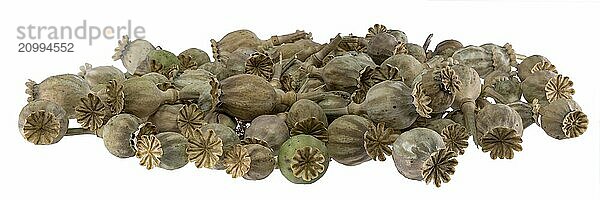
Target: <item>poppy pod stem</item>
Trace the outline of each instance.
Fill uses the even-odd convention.
[[[359,104],[352,102],[347,106],[348,107],[329,109],[323,109],[326,115],[337,116],[349,115],[350,114],[355,115],[359,115],[366,114],[366,110],[364,108],[363,104]]]
[[[309,57],[307,59],[305,63],[308,66],[321,66],[323,63],[323,59],[331,52],[336,49],[342,40],[342,38],[339,33],[332,39],[332,40],[329,44],[325,45],[322,49]]]
[[[299,30],[296,31],[296,32],[284,35],[280,35],[278,36],[276,35],[271,37],[268,41],[272,43],[275,46],[282,45],[280,44],[290,43],[303,39],[309,39],[313,36],[312,35],[311,33],[307,33],[303,31]]]
[[[472,101],[466,101],[468,102],[464,102],[461,106],[461,112],[462,110],[464,116],[465,126],[467,131],[470,135],[474,135],[476,130],[475,119],[475,110],[476,106],[474,102]]]
[[[93,131],[88,130],[83,128],[69,128],[65,134],[65,136],[85,135],[89,134],[91,135],[95,135],[97,134]]]

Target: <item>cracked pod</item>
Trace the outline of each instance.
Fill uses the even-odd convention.
[[[505,72],[509,72],[511,68],[508,62],[504,62],[506,58],[503,52],[505,50],[495,47],[491,48],[487,47],[486,48],[477,46],[468,46],[458,50],[453,54],[452,58],[457,61],[462,65],[465,65],[474,69],[475,69],[481,78],[485,78],[490,73],[496,70]]]
[[[385,66],[390,65],[397,68],[399,72],[399,76],[403,78],[405,85],[412,85],[416,77],[423,72],[424,69],[423,64],[413,57],[409,55],[403,54],[398,54],[390,57],[383,62],[380,66]]]
[[[80,67],[81,72],[78,75],[84,78],[84,80],[88,83],[90,88],[94,88],[101,84],[108,84],[109,81],[114,80],[120,82],[124,81],[126,79],[124,73],[116,67],[112,66],[102,66],[92,67],[92,64],[86,63]]]
[[[367,153],[364,143],[365,143],[364,135],[368,131],[370,126],[372,126],[372,122],[365,118],[355,115],[344,115],[333,121],[329,126],[327,131],[328,137],[328,141],[326,144],[331,157],[336,161],[342,164],[350,166],[358,165],[364,162],[371,160],[371,158]]]
[[[523,81],[521,85],[523,91],[523,95],[527,102],[531,103],[537,98],[541,105],[546,105],[551,102],[558,99],[562,98],[571,99],[575,92],[576,91],[572,88],[573,84],[569,77],[546,70],[536,72]]]
[[[66,111],[66,116],[70,119],[76,118],[76,113],[75,109],[80,101],[80,99],[86,97],[91,91],[87,82],[79,76],[72,74],[65,74],[48,77],[38,84],[30,79],[26,84],[27,88],[25,93],[30,95],[28,102],[36,100],[47,100],[55,103]]]
[[[114,49],[115,53],[112,57],[113,60],[121,60],[123,65],[127,70],[128,74],[135,74],[138,68],[142,63],[142,62],[146,60],[147,55],[151,50],[155,50],[155,47],[149,42],[145,40],[141,39],[137,39],[131,42],[128,35],[124,35],[122,39],[118,41],[118,46]]]
[[[142,78],[132,78],[123,82],[124,104],[124,112],[127,113],[133,114],[142,119],[146,118],[153,114],[161,105],[167,102],[175,102],[178,98],[178,94],[177,90],[173,89],[169,89],[166,91],[162,91],[157,87],[155,83]]]
[[[587,115],[583,113],[579,105],[573,99],[559,99],[552,102],[546,106],[540,107],[537,120],[539,120],[540,126],[549,136],[559,140],[573,138],[577,137],[583,134],[587,129],[589,121]]]
[[[533,55],[528,57],[523,60],[516,66],[518,74],[519,79],[523,81],[525,80],[534,73],[541,70],[555,71],[556,69],[546,57],[539,55]]]
[[[439,150],[444,149],[445,145],[443,139],[439,134],[432,130],[424,128],[416,128],[409,131],[402,133],[395,141],[392,145],[392,157],[398,172],[407,178],[414,180],[424,180],[423,176],[424,164],[431,155]]]
[[[276,153],[278,152],[280,147],[290,136],[288,127],[283,119],[275,115],[263,115],[256,118],[251,122],[249,127],[245,130],[245,138],[254,138],[262,140],[266,142],[271,149]]]
[[[31,143],[38,145],[45,145],[57,143],[67,133],[69,120],[64,109],[57,104],[46,100],[36,100],[30,102],[24,107],[22,109],[19,115],[18,128],[24,138]]]
[[[514,151],[521,151],[522,149],[521,142],[522,144],[523,127],[522,120],[518,112],[506,105],[502,104],[491,104],[486,106],[477,113],[477,132],[474,136],[475,144],[482,147],[482,152],[490,152],[490,157],[493,159],[512,159],[514,156]]]
[[[418,116],[415,106],[413,104],[412,90],[402,82],[398,81],[383,81],[370,88],[366,95],[366,99],[363,103],[359,104],[352,102],[347,107],[335,109],[325,109],[325,113],[328,115],[344,115],[348,114],[359,115],[365,115],[375,123],[385,123],[386,126],[396,130],[401,130],[408,127],[414,123]]]
[[[309,135],[298,135],[290,138],[282,145],[278,155],[277,164],[283,176],[292,183],[301,184],[308,184],[313,183],[320,179],[326,172],[329,164],[330,157],[326,145],[321,141]]]
[[[133,141],[132,141],[135,137],[135,133],[138,131],[142,121],[137,117],[133,115],[127,114],[119,114],[109,119],[107,123],[99,130],[103,138],[104,144],[108,151],[112,154],[120,158],[126,158],[135,156],[136,151],[133,145]]]

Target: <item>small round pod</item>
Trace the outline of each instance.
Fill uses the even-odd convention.
[[[124,112],[128,113],[133,114],[142,119],[146,118],[153,114],[161,105],[167,102],[175,102],[178,98],[178,91],[174,89],[169,89],[166,91],[162,91],[151,81],[141,78],[132,78],[123,82],[124,104]]]
[[[67,133],[69,120],[66,115],[66,111],[57,104],[46,100],[36,100],[30,102],[20,111],[18,125],[19,131],[26,140],[37,145],[45,145],[57,143]]]
[[[139,133],[141,135],[136,136],[136,157],[140,158],[139,164],[146,167],[149,170],[157,166],[164,169],[171,170],[177,169],[185,166],[188,162],[188,156],[186,152],[188,141],[183,135],[175,132],[164,132],[156,134],[155,132],[149,133],[142,133],[146,127],[142,127]],[[147,126],[148,123],[152,126],[150,122],[141,126]],[[152,131],[156,131],[155,127],[152,127]]]
[[[269,176],[273,171],[275,167],[275,159],[272,150],[269,148],[260,144],[254,143],[247,144],[234,146],[230,151],[226,151],[223,162],[226,168],[225,171],[234,178],[242,177],[248,180],[261,180]]]
[[[522,94],[521,83],[519,79],[515,76],[505,72],[499,71],[494,71],[487,76],[484,80],[483,91],[483,96],[493,98],[497,102],[507,104],[515,102],[520,101]]]
[[[347,55],[335,57],[321,68],[316,68],[313,66],[306,66],[309,68],[307,70],[311,77],[318,77],[322,79],[326,86],[329,91],[344,91],[350,93],[354,92],[357,88],[358,83],[358,79],[362,70],[369,65],[364,63],[365,61],[359,59],[359,56]],[[371,63],[372,65],[376,65],[369,60],[366,61]]]
[[[485,78],[490,73],[496,70],[507,72],[511,71],[510,65],[504,63],[500,63],[495,60],[499,55],[498,50],[490,51],[482,47],[476,46],[468,46],[458,50],[453,54],[452,58],[457,61],[461,64],[475,69],[481,78]]]
[[[464,154],[465,150],[468,146],[468,141],[469,135],[466,131],[466,128],[462,125],[455,122],[449,119],[438,119],[427,123],[426,128],[430,129],[435,131],[442,136],[444,142],[447,149],[457,153],[459,155]]]
[[[455,97],[455,93],[459,92],[461,83],[457,74],[452,68],[447,66],[447,67],[432,69],[428,70],[420,77],[420,81],[414,84],[414,86],[412,94],[414,99],[413,102],[418,112],[421,117],[431,118],[430,113],[443,113],[453,104]]]
[[[387,59],[394,54],[396,47],[399,43],[397,39],[392,35],[388,33],[382,32],[383,33],[378,33],[371,37],[366,47],[366,52],[373,60],[376,64],[380,65],[383,61]]]
[[[568,76],[564,76],[547,70],[537,71],[522,82],[521,87],[523,91],[523,95],[527,102],[531,103],[537,98],[541,105],[546,105],[551,102],[558,99],[562,98],[571,99],[575,92],[573,88],[573,83]]]
[[[256,118],[251,122],[249,127],[245,130],[245,137],[250,138],[254,138],[259,139],[265,141],[268,145],[274,152],[278,152],[280,147],[290,136],[288,127],[283,119],[275,115],[263,115]]]
[[[412,56],[419,61],[419,62],[424,63],[427,61],[426,53],[424,49],[419,45],[411,43],[407,43],[406,42],[405,47],[407,51],[407,54]]]
[[[560,140],[578,137],[584,133],[587,129],[589,121],[587,115],[582,110],[580,106],[572,99],[558,99],[545,106],[541,107],[539,110],[539,116],[538,118],[542,128],[550,137]]]
[[[31,95],[28,99],[29,102],[36,100],[47,100],[55,103],[66,111],[66,116],[70,119],[76,118],[76,113],[75,109],[80,101],[80,99],[86,97],[91,91],[88,83],[84,79],[77,75],[71,74],[64,74],[49,77],[40,83],[38,84],[30,79],[26,84],[27,88],[25,93]]]
[[[544,70],[553,71],[557,70],[555,68],[546,57],[539,55],[533,55],[528,57],[523,60],[516,66],[518,74],[519,79],[521,80],[525,80],[530,76],[537,71]]]
[[[425,128],[416,128],[409,131],[402,133],[395,141],[392,145],[392,157],[398,172],[407,178],[414,180],[423,180],[424,178],[423,174],[424,164],[433,153],[445,148],[444,142],[441,136],[433,130]]]
[[[514,156],[514,151],[522,151],[522,146],[523,124],[520,116],[518,112],[506,105],[502,104],[491,104],[486,106],[478,112],[476,121],[477,127],[477,131],[474,137],[475,144],[482,147],[482,152],[490,152],[490,157],[493,159],[512,159]]]
[[[399,71],[399,75],[403,78],[406,85],[412,85],[416,77],[423,72],[424,69],[423,64],[413,57],[413,56],[405,54],[397,54],[390,57],[383,62],[380,66],[385,66],[390,65],[397,68]]]
[[[126,79],[124,73],[120,70],[113,66],[102,66],[92,67],[92,64],[86,63],[80,67],[81,73],[80,71],[78,75],[82,77],[86,80],[90,87],[93,88],[101,84],[108,84],[109,81],[114,80],[120,82],[124,81]]]
[[[532,106],[526,103],[519,101],[511,103],[507,105],[519,113],[523,123],[523,129],[525,129],[534,123],[535,123],[534,115]]]
[[[305,99],[301,99],[294,103],[290,108],[287,114],[286,123],[288,127],[293,127],[297,125],[295,124],[307,118],[316,117],[320,121],[324,123],[326,127],[328,124],[327,118],[322,108],[316,103],[310,100]]]
[[[368,131],[370,126],[372,126],[372,122],[365,118],[355,115],[345,115],[338,118],[331,123],[328,128],[328,141],[326,144],[331,157],[336,161],[344,165],[351,166],[358,165],[364,162],[371,160],[371,158],[367,153],[364,143],[365,143],[364,135]]]
[[[149,42],[145,40],[141,39],[137,39],[131,42],[128,35],[124,35],[122,39],[118,41],[118,45],[115,49],[115,53],[112,57],[113,61],[121,60],[124,66],[129,74],[135,74],[137,69],[142,63],[146,59],[147,55],[151,50],[155,50],[155,47]]]
[[[445,59],[450,57],[458,50],[464,48],[463,44],[459,41],[451,39],[447,40],[445,40],[437,44],[434,51],[432,57],[436,55],[442,56]]]
[[[286,179],[293,183],[300,184],[308,184],[313,183],[320,179],[324,175],[328,168],[330,158],[328,150],[325,144],[321,141],[312,136],[306,135],[298,135],[290,138],[282,145],[278,155],[277,164],[281,172]]]
[[[101,133],[105,146],[110,153],[120,158],[126,158],[135,156],[136,151],[132,143],[132,140],[134,137],[135,132],[137,132],[142,121],[137,117],[133,115],[129,114],[119,114],[109,119],[107,123],[99,130]]]
[[[359,104],[352,102],[347,107],[335,109],[326,109],[324,110],[327,115],[337,115],[339,116],[348,114],[359,115],[365,115],[375,123],[385,123],[385,125],[397,131],[401,130],[410,126],[415,122],[418,116],[419,116],[413,103],[412,90],[402,82],[398,81],[384,81],[371,87],[368,91],[364,102]]]
[[[158,132],[179,132],[178,122],[178,118],[179,112],[183,106],[183,104],[179,104],[173,105],[166,104],[160,106],[157,111],[148,118],[148,122],[150,122],[156,126]]]
[[[222,148],[224,152],[230,151],[234,146],[241,143],[241,142],[238,136],[233,129],[221,124],[211,123],[213,124],[207,124],[203,125],[200,129],[200,131],[205,132],[209,132],[207,131],[212,130],[215,134],[222,142]],[[223,161],[223,156],[221,156],[219,160],[213,168],[214,169],[221,170],[225,169],[225,168],[222,161]]]
[[[188,66],[183,65],[184,69],[184,70],[189,66],[200,66],[206,63],[210,62],[210,58],[208,54],[202,50],[197,48],[189,48],[178,55],[179,60],[181,61],[182,59],[185,60],[189,59],[188,64],[189,62]]]

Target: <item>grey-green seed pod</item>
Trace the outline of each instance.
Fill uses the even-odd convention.
[[[283,119],[275,115],[263,115],[254,119],[246,130],[245,133],[245,137],[250,138],[254,138],[262,140],[266,142],[273,151],[277,153],[280,147],[290,136],[288,127]]]
[[[290,182],[298,184],[308,184],[313,183],[320,179],[326,173],[329,163],[330,157],[327,148],[323,142],[312,136],[306,135],[297,135],[287,140],[282,146],[279,152],[277,162],[278,160],[278,167],[285,178],[289,180]]]
[[[69,121],[63,108],[57,104],[46,100],[34,100],[36,101],[29,102],[21,111],[19,115],[18,128],[25,139],[30,142],[37,145],[44,145],[58,143],[66,133],[68,128],[68,123]]]
[[[426,53],[424,49],[419,45],[411,43],[406,43],[405,45],[408,52],[407,53],[412,56],[419,61],[419,62],[424,63],[427,61]]]
[[[91,89],[101,84],[107,84],[111,80],[115,80],[121,82],[125,80],[125,76],[123,72],[117,68],[113,66],[102,66],[92,67],[92,64],[86,63],[80,67],[81,72],[78,75],[84,78],[87,82]]]
[[[26,93],[30,95],[28,99],[29,102],[36,100],[46,100],[54,102],[65,110],[68,118],[72,119],[76,118],[76,113],[75,109],[80,101],[80,99],[86,97],[91,91],[87,82],[79,76],[72,74],[65,74],[48,77],[40,83],[38,84],[31,80],[26,83],[27,88]]]
[[[156,137],[160,142],[163,153],[160,159],[159,167],[164,169],[171,170],[178,169],[184,166],[188,163],[188,157],[186,151],[188,141],[184,136],[178,133],[174,132],[163,132],[156,135]]]
[[[328,128],[328,138],[327,147],[332,158],[338,162],[345,165],[352,166],[360,164],[369,160],[372,158],[367,154],[364,143],[364,136],[372,122],[365,118],[355,115],[345,115],[338,118],[331,123]]]
[[[121,60],[124,66],[127,70],[129,74],[135,74],[137,69],[142,63],[146,59],[147,55],[151,50],[155,50],[155,47],[149,42],[145,40],[139,39],[132,41],[129,40],[129,36],[124,35],[122,39],[118,42],[118,46],[115,50],[115,54],[112,57],[113,60]]]
[[[195,63],[196,66],[200,66],[206,63],[210,62],[210,58],[208,54],[202,50],[195,48],[190,48],[180,53],[179,56],[188,56],[192,59],[190,61]]]
[[[251,160],[249,169],[247,173],[243,177],[244,179],[251,180],[261,180],[269,176],[273,171],[275,167],[275,160],[273,152],[270,148],[257,144],[249,144],[244,146],[247,150]]]
[[[413,83],[415,78],[420,74],[421,74],[424,69],[423,64],[413,57],[413,56],[405,54],[398,54],[390,57],[384,61],[381,65],[382,66],[390,65],[399,69],[400,76],[404,78],[404,82],[407,86],[411,86]]]
[[[216,135],[222,140],[223,146],[223,148],[222,146],[224,152],[228,151],[232,149],[234,145],[238,144],[242,143],[241,142],[234,130],[224,125],[220,124],[213,123],[211,124],[206,124],[204,125],[199,129],[203,132],[208,132],[208,130],[213,130]],[[223,162],[222,164],[223,159],[221,158],[218,162],[214,168],[215,169],[219,170],[223,170],[224,169]]]
[[[307,118],[316,117],[319,121],[323,122],[326,127],[328,124],[327,118],[324,112],[320,106],[316,103],[310,100],[302,99],[294,103],[290,108],[288,112],[286,120],[286,124],[290,127],[294,127],[297,123]]]
[[[526,58],[517,65],[517,68],[518,76],[522,82],[523,81],[525,80],[534,73],[540,70],[533,70],[535,66],[536,65],[541,64],[537,67],[541,67],[545,62],[549,66],[551,65],[549,60],[543,56],[539,55],[533,55]]]
[[[183,106],[183,104],[170,105],[166,104],[159,107],[157,111],[148,118],[148,122],[150,122],[156,126],[158,132],[180,132],[177,124],[177,119],[180,110]]]
[[[124,158],[133,157],[136,152],[132,144],[133,135],[134,135],[141,123],[141,120],[137,117],[133,115],[127,114],[119,114],[109,119],[107,123],[99,130],[103,138],[104,144],[108,151],[112,154],[120,158]]]
[[[503,104],[491,104],[486,106],[477,113],[476,123],[477,127],[477,131],[474,136],[475,144],[482,146],[482,150],[485,152],[491,151],[490,156],[493,159],[499,158],[502,159],[512,159],[514,156],[514,151],[522,151],[521,142],[522,144],[523,126],[520,114],[508,106]]]
[[[587,115],[582,111],[580,106],[572,99],[558,99],[543,107],[539,111],[539,121],[543,130],[551,137],[561,140],[578,137],[584,133],[587,129],[589,121]]]
[[[441,136],[433,130],[425,128],[416,128],[409,131],[402,133],[395,141],[392,145],[392,157],[398,171],[407,178],[415,180],[423,180],[424,163],[431,155],[439,150],[444,149],[445,145]]]

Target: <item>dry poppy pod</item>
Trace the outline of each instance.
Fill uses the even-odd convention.
[[[324,60],[328,54],[329,55],[332,51],[336,50],[339,44],[342,41],[342,37],[338,33],[329,43],[325,45],[317,52],[311,55],[307,58],[305,59],[301,57],[298,58],[301,60],[305,60],[305,65],[308,66],[322,67],[325,63]]]
[[[469,135],[466,131],[465,127],[449,119],[440,119],[429,122],[425,127],[435,131],[442,136],[443,140],[445,144],[446,148],[460,155],[464,154],[466,147],[467,149]]]
[[[389,29],[385,32],[392,35],[396,38],[399,43],[408,43],[407,35],[402,31],[400,30],[395,30]]]
[[[301,184],[307,184],[314,183],[324,175],[328,168],[330,157],[326,145],[321,141],[309,135],[297,135],[287,140],[282,146],[278,154],[277,165],[284,177],[292,183]]]
[[[451,39],[449,40],[445,40],[437,44],[434,51],[432,56],[438,55],[444,57],[442,58],[447,58],[452,57],[455,51],[456,51],[463,48],[464,47],[461,42],[456,40]]]
[[[313,66],[307,66],[307,70],[311,77],[317,77],[321,78],[324,82],[328,90],[333,91],[343,91],[351,93],[357,90],[358,80],[360,73],[366,66],[359,63],[355,56],[347,55],[349,56],[345,56],[335,57],[330,61],[322,68],[316,68]]]
[[[78,75],[84,78],[87,82],[91,88],[93,88],[100,84],[108,84],[109,81],[114,79],[115,80],[121,82],[125,80],[125,76],[123,72],[117,68],[112,66],[104,66],[92,67],[92,64],[86,63],[80,67],[81,72]]]
[[[362,103],[364,100],[368,91],[372,86],[376,84],[387,80],[394,81],[402,81],[405,79],[401,75],[398,68],[394,67],[390,65],[385,65],[381,66],[369,66],[362,70],[360,76],[358,80],[359,84],[358,83],[358,88],[352,95],[352,101],[356,103]]]
[[[525,129],[535,122],[534,119],[533,108],[528,104],[520,101],[516,101],[507,105],[519,113],[523,123],[523,129]]]
[[[241,143],[241,142],[238,136],[233,129],[221,124],[211,123],[213,124],[207,124],[203,125],[201,129],[199,130],[203,132],[207,132],[210,130],[214,131],[215,135],[222,141],[222,148],[224,152],[231,150],[234,146]],[[224,169],[223,162],[222,161],[223,155],[222,157],[221,155],[219,160],[213,168],[214,169],[220,170]]]
[[[169,82],[169,77],[168,79],[165,75],[155,72],[151,72],[138,77],[149,81],[157,85]],[[137,77],[131,77],[134,78],[139,78]],[[129,79],[131,79],[130,77]]]
[[[369,41],[362,37],[355,36],[351,34],[347,36],[342,36],[342,39],[335,52],[336,56],[337,55],[342,52],[350,52],[352,51],[357,52],[361,52],[365,50],[368,43],[368,42]]]
[[[19,120],[18,124],[19,130],[25,139],[30,142],[37,145],[42,145],[53,144],[61,140],[63,136],[67,133],[69,120],[64,109],[57,104],[46,100],[36,100],[28,103],[21,111],[19,115]]]
[[[229,33],[223,37],[220,41],[211,40],[211,45],[213,53],[213,57],[217,60],[220,59],[219,55],[224,52],[233,52],[239,48],[244,47],[250,48],[258,50],[263,49],[268,49],[268,48],[286,43],[290,43],[298,40],[310,38],[310,34],[299,30],[294,33],[278,36],[273,36],[269,39],[264,41],[259,39],[252,31],[246,30],[238,30]]]
[[[520,114],[508,106],[503,104],[491,104],[486,106],[477,113],[477,118],[476,122],[477,126],[477,132],[474,136],[475,145],[481,146],[484,152],[490,152],[490,157],[493,159],[512,159],[514,156],[514,151],[522,151],[521,142],[522,144],[523,126]]]
[[[293,58],[297,56],[306,59],[311,55],[319,51],[323,46],[320,44],[315,42],[310,39],[302,39],[292,43],[288,43],[277,46],[274,47],[270,54],[271,55],[278,55],[273,58],[274,62],[280,62],[280,61]]]
[[[325,113],[329,115],[343,115],[348,114],[361,115],[366,114],[374,123],[385,123],[385,125],[396,130],[400,130],[408,127],[414,123],[418,116],[415,106],[413,104],[412,89],[407,86],[402,82],[396,81],[383,81],[370,88],[366,95],[366,99],[363,103],[359,104],[352,102],[347,107],[338,109],[326,109]]]
[[[366,52],[373,60],[376,64],[380,65],[383,61],[387,59],[394,54],[396,47],[399,43],[397,39],[393,35],[386,33],[379,33],[370,38],[368,44],[366,48]]]
[[[149,42],[145,40],[139,39],[133,40],[135,41],[130,41],[128,35],[124,35],[122,40],[118,41],[118,46],[114,49],[115,53],[112,57],[113,60],[121,60],[124,66],[129,74],[135,74],[137,69],[142,63],[142,62],[146,60],[147,55],[151,50],[155,50],[155,47]]]
[[[183,135],[175,132],[167,132],[157,133],[155,127],[150,123],[146,123],[141,126],[135,141],[136,155],[140,160],[139,164],[146,167],[149,170],[157,166],[164,169],[171,170],[177,169],[185,166],[188,162],[188,156],[186,152],[188,141]]]
[[[407,54],[412,56],[420,62],[424,64],[427,60],[426,54],[424,48],[419,45],[411,43],[407,43],[406,42],[405,47],[407,51]]]
[[[372,122],[365,118],[355,115],[345,115],[338,118],[331,123],[328,128],[328,141],[326,144],[331,157],[339,163],[350,166],[358,165],[371,159],[366,150],[364,145],[365,141],[364,136],[370,126],[372,126]]]
[[[178,117],[180,109],[183,107],[183,104],[170,105],[166,104],[160,106],[157,111],[148,118],[148,122],[150,122],[156,126],[158,132],[180,132],[178,125]]]
[[[413,103],[417,109],[417,112],[423,117],[431,117],[429,113],[440,113],[444,112],[449,108],[450,108],[455,99],[455,95],[460,89],[461,82],[455,71],[450,67],[444,67],[442,68],[426,70],[420,77],[420,81],[414,84],[413,95],[414,100]]]
[[[225,114],[216,112],[209,112],[209,113],[205,115],[204,120],[207,123],[215,123],[222,124],[232,129],[235,129],[237,125],[237,122],[231,117]]]
[[[243,120],[251,120],[258,116],[263,115],[270,114],[277,104],[278,95],[268,82],[264,79],[258,76],[245,74],[241,74],[230,77],[221,81],[220,86],[221,95],[219,97],[219,108],[225,113]]]
[[[172,80],[173,84],[176,88],[181,89],[188,85],[194,84],[197,83],[210,82],[212,79],[217,77],[210,72],[206,70],[200,69],[196,69],[194,70],[187,70],[180,74]]]
[[[226,67],[224,63],[220,62],[209,62],[199,66],[198,69],[206,70],[207,71],[214,75],[218,80],[222,80],[228,77],[233,76],[234,73],[239,75],[239,73],[233,71]]]
[[[544,70],[552,71],[556,69],[546,57],[539,55],[533,55],[528,57],[523,60],[516,66],[517,68],[518,76],[522,81],[527,79],[530,76],[537,71]]]
[[[305,99],[301,99],[294,103],[290,108],[287,114],[286,123],[288,126],[293,128],[298,122],[303,120],[307,118],[316,117],[319,121],[323,122],[326,127],[328,124],[327,118],[322,108],[316,103],[310,100]]]
[[[452,68],[458,76],[461,82],[459,91],[455,93],[455,99],[452,108],[456,110],[461,110],[464,117],[464,125],[470,135],[474,135],[476,130],[475,123],[475,101],[479,96],[481,92],[481,80],[477,72],[473,68],[463,65],[453,65]]]
[[[27,88],[25,93],[31,95],[28,99],[29,102],[36,100],[46,100],[54,102],[65,110],[68,118],[72,119],[76,117],[75,107],[80,103],[80,99],[86,97],[91,91],[87,82],[79,76],[71,74],[64,74],[49,77],[40,83],[38,84],[30,79],[26,84]]]
[[[166,102],[175,102],[178,98],[178,94],[177,90],[173,89],[169,89],[166,91],[162,91],[151,81],[141,78],[133,78],[127,80],[123,82],[124,104],[124,112],[136,115],[138,117],[144,119],[148,117],[156,111],[160,106]]]
[[[409,131],[402,133],[395,141],[392,145],[392,157],[398,171],[407,178],[415,180],[423,180],[424,163],[429,159],[432,154],[440,150],[446,148],[442,137],[434,131],[426,128],[416,128]]]
[[[199,82],[183,87],[179,92],[179,100],[192,100],[197,103],[199,107],[202,112],[208,112],[216,106],[217,100],[217,92],[218,84],[215,78],[214,82],[210,81]]]
[[[248,180],[262,180],[271,174],[275,167],[275,160],[273,152],[270,148],[264,146],[260,143],[254,143],[258,140],[248,140],[249,142],[242,145],[236,145],[232,150],[225,152],[224,161],[223,161],[226,167],[225,171],[229,174],[231,174],[233,178],[243,177]]]
[[[254,138],[259,139],[266,142],[269,148],[273,149],[274,152],[278,152],[280,147],[290,136],[288,127],[283,119],[275,115],[263,115],[256,118],[251,122],[249,127],[245,130],[245,138]]]
[[[542,105],[547,105],[548,103],[561,98],[571,99],[575,91],[572,87],[573,85],[573,81],[571,81],[569,77],[546,70],[542,70],[535,73],[527,78],[521,85],[523,91],[523,95],[527,102],[532,103],[534,99],[538,99],[539,103]]]
[[[500,50],[490,51],[482,47],[474,46],[467,46],[467,47],[457,50],[452,56],[453,59],[462,65],[464,65],[475,69],[481,78],[485,78],[488,74],[496,70],[508,72],[510,71],[510,66],[507,64],[502,64],[495,61],[495,55],[498,55]]]
[[[559,140],[573,138],[577,137],[583,134],[587,129],[589,121],[587,115],[583,113],[579,105],[573,99],[558,99],[545,106],[541,107],[539,110],[538,117],[540,125],[547,135]]]
[[[413,57],[409,55],[403,54],[398,54],[390,57],[381,64],[381,66],[385,66],[390,65],[397,68],[399,71],[399,75],[403,77],[405,85],[412,85],[414,81],[415,77],[416,77],[424,71],[423,64]]]
[[[164,50],[159,47],[157,49],[149,51],[146,58],[140,65],[136,71],[134,75],[143,75],[152,72],[156,72],[164,75],[167,77],[174,77],[177,73],[181,65],[180,61],[176,55],[166,50]]]
[[[202,50],[200,49],[194,48],[190,48],[178,54],[178,57],[181,62],[182,70],[189,69],[187,68],[200,66],[206,63],[210,62],[210,58],[208,54]]]
[[[510,43],[506,43],[504,46],[500,46],[492,43],[488,43],[488,44],[481,45],[481,47],[493,53],[493,58],[494,66],[498,67],[500,68],[496,70],[505,71],[510,71],[510,67],[514,66],[516,67],[518,63],[517,62],[517,56],[515,52]]]
[[[497,102],[507,104],[515,102],[520,101],[522,94],[521,83],[517,77],[508,73],[500,71],[494,71],[487,76],[484,80],[483,91],[483,96],[493,98]]]
[[[119,114],[109,119],[107,123],[99,130],[103,138],[104,144],[108,151],[112,154],[120,158],[124,158],[133,157],[136,152],[132,143],[132,139],[137,131],[142,121],[137,117],[133,115],[127,114]]]

